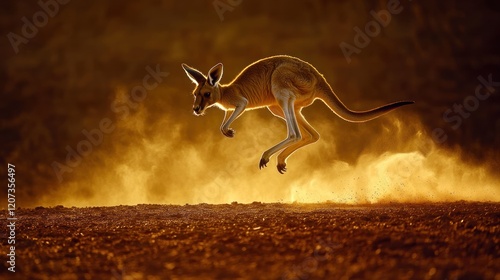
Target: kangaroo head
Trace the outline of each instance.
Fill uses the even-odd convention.
[[[207,76],[204,75],[199,71],[185,64],[181,64],[184,70],[192,82],[196,84],[196,87],[193,92],[194,98],[193,110],[195,115],[203,115],[204,111],[208,108],[212,106],[220,100],[221,96],[220,92],[219,83],[223,73],[223,67],[222,63],[219,63],[210,69]]]

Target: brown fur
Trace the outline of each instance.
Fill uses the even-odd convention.
[[[228,126],[246,110],[267,107],[276,116],[286,120],[288,131],[288,137],[284,140],[263,153],[259,166],[264,167],[275,152],[282,151],[278,156],[278,170],[281,174],[286,171],[286,159],[298,149],[319,139],[319,135],[310,124],[306,121],[301,112],[302,108],[311,105],[315,99],[320,99],[335,113],[344,120],[355,122],[364,122],[380,116],[400,106],[414,103],[410,101],[393,103],[367,111],[359,112],[350,110],[339,100],[324,77],[311,64],[294,57],[281,55],[262,59],[251,64],[241,71],[237,77],[230,83],[224,85],[219,83],[223,72],[222,63],[211,68],[207,77],[197,70],[186,65],[182,65],[188,76],[197,86],[194,91],[195,100],[193,109],[197,115],[202,115],[205,109],[215,105],[226,111],[221,128],[222,133],[228,137],[234,137],[234,130]]]

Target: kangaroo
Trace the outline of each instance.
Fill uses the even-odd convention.
[[[374,119],[391,111],[398,107],[414,103],[413,101],[400,101],[366,111],[353,111],[347,108],[334,93],[331,87],[323,76],[314,66],[300,59],[284,55],[265,58],[257,61],[244,68],[231,83],[225,84],[220,83],[223,73],[223,64],[219,63],[212,67],[206,76],[199,71],[183,63],[182,66],[188,77],[196,86],[193,92],[194,98],[193,111],[196,116],[203,115],[206,109],[215,105],[226,112],[220,129],[222,134],[228,137],[234,137],[235,132],[230,126],[244,111],[266,107],[275,116],[285,120],[287,128],[287,138],[264,152],[259,163],[259,170],[267,166],[271,156],[281,150],[277,158],[277,169],[282,175],[286,170],[287,158],[298,149],[318,141],[320,135],[307,121],[301,113],[302,108],[309,106],[318,98],[322,101],[339,117],[350,122],[364,122]]]

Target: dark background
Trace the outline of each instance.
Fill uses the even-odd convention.
[[[390,23],[348,64],[339,47],[340,42],[353,43],[355,26],[362,28],[373,19],[369,11],[385,9],[387,1],[243,1],[219,18],[212,1],[117,1],[93,2],[74,0],[59,7],[59,12],[15,53],[7,36],[11,32],[22,35],[23,16],[32,22],[34,14],[42,8],[34,1],[3,1],[0,8],[0,88],[2,96],[0,132],[2,166],[8,162],[16,165],[18,206],[65,203],[74,204],[113,204],[145,202],[173,203],[211,201],[207,192],[197,200],[192,198],[198,186],[215,181],[218,192],[228,176],[238,177],[229,183],[229,187],[239,189],[254,176],[271,176],[276,196],[268,197],[253,192],[253,199],[271,200],[288,196],[280,182],[290,188],[291,181],[298,184],[315,177],[300,177],[300,170],[316,170],[329,162],[338,161],[354,166],[366,155],[377,157],[387,152],[398,153],[418,152],[430,161],[429,154],[436,150],[443,151],[469,166],[480,166],[491,177],[500,166],[500,101],[498,89],[455,129],[443,120],[443,113],[474,93],[480,75],[500,82],[499,51],[500,4],[496,1],[402,1],[403,12],[393,16]],[[277,177],[273,159],[268,170],[258,172],[257,165],[263,151],[285,137],[284,126],[265,109],[247,113],[233,125],[237,132],[235,139],[225,139],[218,130],[223,114],[217,109],[209,110],[203,119],[192,116],[192,86],[179,65],[184,62],[205,72],[219,61],[224,63],[223,83],[227,83],[244,67],[255,60],[277,54],[288,54],[310,62],[323,74],[346,105],[355,110],[364,110],[398,100],[414,100],[416,104],[366,124],[344,123],[319,102],[304,111],[306,116],[322,135],[321,143],[298,152],[289,161],[288,177]],[[96,129],[103,118],[110,118],[117,128],[72,171],[65,174],[59,183],[52,167],[53,162],[65,163],[67,145],[74,148],[85,138],[80,131]],[[141,85],[147,66],[157,66],[170,75],[125,117],[112,111],[111,104],[124,98],[134,86]],[[435,128],[442,128],[449,138],[443,143],[435,143],[430,135]],[[121,196],[132,188],[142,194],[137,201]]]

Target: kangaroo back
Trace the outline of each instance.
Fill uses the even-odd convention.
[[[413,104],[413,101],[403,101],[391,103],[386,105],[369,110],[365,111],[353,111],[346,107],[336,95],[329,84],[323,78],[319,85],[319,91],[317,95],[335,114],[346,121],[353,122],[365,122],[374,119],[383,115],[399,107],[406,105]]]

